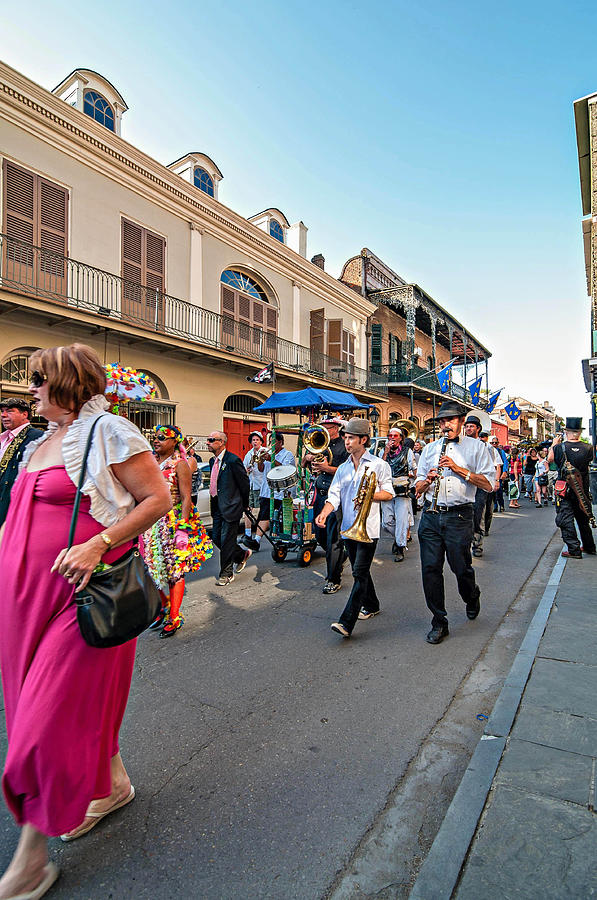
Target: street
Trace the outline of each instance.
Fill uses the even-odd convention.
[[[555,530],[553,508],[538,510],[524,500],[520,511],[495,516],[483,559],[474,562],[482,592],[480,617],[468,622],[451,573],[446,577],[450,636],[436,648],[424,643],[430,617],[423,601],[416,534],[402,564],[393,563],[390,536],[383,535],[372,571],[382,605],[382,615],[357,625],[349,642],[329,630],[345,603],[352,580],[347,572],[341,592],[322,596],[324,561],[320,552],[311,568],[299,569],[292,560],[276,566],[265,543],[231,587],[215,587],[216,562],[213,558],[187,587],[185,627],[169,641],[148,632],[139,639],[136,670],[122,734],[122,754],[138,794],[132,806],[107,818],[89,836],[67,845],[52,839],[50,853],[64,872],[50,895],[57,900],[81,898],[321,898],[333,888],[367,831],[372,828],[427,736],[445,714],[459,688],[538,563]],[[18,833],[4,806],[1,813],[2,865],[8,864]],[[488,715],[488,697],[479,692],[475,709]]]

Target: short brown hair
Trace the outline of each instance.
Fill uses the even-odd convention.
[[[30,372],[37,370],[47,377],[50,400],[63,409],[78,413],[83,405],[96,394],[105,394],[106,382],[106,373],[95,351],[87,345],[75,343],[68,346],[53,347],[35,351],[29,359]]]

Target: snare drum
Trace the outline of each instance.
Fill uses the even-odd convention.
[[[285,465],[281,466],[277,466],[268,471],[266,477],[272,491],[279,492],[292,489],[298,482],[298,474],[295,466]]]

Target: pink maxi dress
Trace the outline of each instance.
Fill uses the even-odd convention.
[[[8,742],[8,750],[2,783],[6,801],[19,825],[30,824],[47,836],[56,836],[77,827],[83,820],[90,801],[111,794],[110,759],[119,750],[118,736],[128,697],[133,670],[136,640],[108,650],[89,647],[80,635],[76,619],[73,587],[59,574],[49,572],[59,551],[66,547],[76,489],[63,466],[54,466],[35,472],[22,471],[14,485],[0,553],[0,656]],[[90,498],[82,497],[74,544],[82,543],[105,528],[89,515]],[[106,553],[102,560],[109,563],[127,551],[129,543]]]

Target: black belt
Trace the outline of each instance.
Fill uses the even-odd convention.
[[[450,506],[439,504],[438,503],[435,509],[438,513],[447,513],[454,512],[459,513],[468,510],[473,510],[475,504],[471,503],[464,503],[466,504],[461,504]],[[429,512],[432,504],[428,501],[426,501],[422,511]]]

